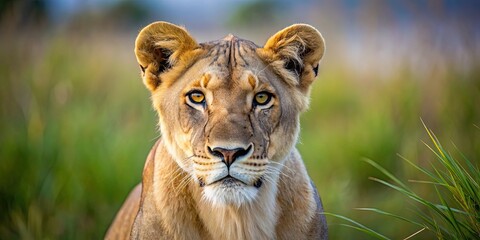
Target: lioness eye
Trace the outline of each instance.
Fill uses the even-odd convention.
[[[189,93],[188,92],[188,97],[192,103],[200,104],[205,102],[205,98],[204,94],[198,91],[194,91]]]
[[[271,99],[271,94],[267,92],[260,92],[255,95],[254,100],[255,105],[265,105],[269,103]]]

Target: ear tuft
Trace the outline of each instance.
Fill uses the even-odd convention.
[[[302,63],[297,60],[298,59],[292,58],[290,59],[286,59],[284,66],[286,69],[292,72],[297,76],[299,77],[303,69]]]
[[[263,48],[258,50],[259,55],[272,66],[277,73],[284,78],[287,83],[299,87],[303,92],[307,92],[311,84],[315,79],[318,72],[318,64],[324,53],[325,47],[324,39],[318,31],[310,25],[304,24],[295,24],[278,32],[268,39]]]
[[[160,75],[167,71],[177,63],[185,53],[194,49],[198,46],[194,39],[190,36],[184,28],[165,22],[154,22],[141,30],[135,42],[135,51],[136,57],[142,71],[142,76],[145,84],[149,90],[154,91],[161,83]]]

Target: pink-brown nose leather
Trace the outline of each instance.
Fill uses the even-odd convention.
[[[228,167],[237,159],[247,154],[250,150],[251,146],[250,146],[246,149],[243,148],[227,149],[219,147],[216,147],[212,149],[208,147],[209,152],[213,155],[222,159],[222,160],[227,166]]]

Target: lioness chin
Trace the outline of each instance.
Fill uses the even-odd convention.
[[[295,146],[299,131],[299,114],[307,108],[310,87],[317,74],[319,62],[324,52],[324,41],[320,33],[310,25],[298,24],[286,28],[273,35],[262,48],[249,41],[230,35],[221,40],[198,44],[185,29],[166,22],[155,22],[144,28],[139,34],[135,43],[135,55],[140,66],[143,82],[150,91],[153,105],[159,116],[159,122],[162,135],[149,154],[144,168],[142,182],[132,191],[107,232],[107,239],[307,239],[327,239],[327,227],[320,199],[306,171],[300,156]]]

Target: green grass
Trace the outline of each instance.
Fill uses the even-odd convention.
[[[139,182],[145,158],[158,135],[155,114],[151,107],[148,92],[141,82],[133,53],[133,42],[136,32],[121,33],[95,30],[91,32],[63,31],[39,33],[6,29],[2,32],[0,49],[0,239],[97,239],[102,238],[114,215],[132,187]],[[425,227],[396,219],[386,220],[381,216],[353,209],[372,205],[387,212],[400,213],[407,219],[418,219],[417,213],[408,205],[402,192],[393,191],[367,179],[371,177],[382,180],[382,173],[361,160],[365,158],[373,159],[399,179],[427,180],[424,173],[408,166],[396,154],[419,161],[414,163],[423,169],[431,169],[429,163],[431,152],[418,141],[425,136],[419,117],[423,118],[434,131],[441,134],[438,139],[455,142],[476,167],[480,156],[480,124],[480,74],[478,66],[460,71],[457,65],[447,59],[422,72],[404,62],[391,67],[392,71],[385,75],[361,73],[346,61],[347,56],[330,44],[317,81],[313,86],[310,110],[302,115],[302,132],[298,146],[310,174],[322,196],[326,211],[348,217],[393,239],[400,239]],[[369,235],[340,226],[344,222],[328,215],[331,239],[366,239]],[[437,195],[437,190],[429,184],[408,183],[413,192],[420,192],[429,198]],[[468,212],[453,204],[450,211],[441,210],[448,218],[452,214],[457,218],[463,216],[452,209]],[[444,186],[436,186],[447,204],[453,202]],[[432,238],[437,236],[424,229],[418,236]],[[449,184],[455,186],[463,182],[457,181]],[[446,181],[450,175],[442,175]],[[439,219],[437,225],[444,227]],[[424,48],[420,45],[411,48]]]
[[[2,104],[0,150],[0,206],[0,232],[1,238],[44,239],[66,238],[70,239],[101,238],[129,189],[139,182],[144,160],[157,135],[155,115],[151,109],[147,93],[142,86],[134,60],[128,64],[119,60],[114,61],[114,49],[106,42],[101,43],[87,39],[77,40],[72,36],[55,38],[36,42],[36,45],[13,44],[3,50],[8,54],[1,58],[5,78],[2,82],[1,98]]]
[[[405,183],[383,167],[370,159],[364,160],[389,179],[369,178],[402,194],[405,200],[413,202],[413,211],[417,215],[413,217],[405,217],[400,213],[391,213],[375,208],[357,208],[357,210],[380,214],[384,217],[398,219],[418,228],[418,230],[403,238],[408,239],[415,237],[425,231],[429,231],[438,239],[478,239],[480,235],[480,186],[480,170],[478,165],[471,162],[462,154],[458,152],[464,161],[458,161],[443,147],[438,139],[431,130],[425,127],[434,147],[424,144],[432,151],[435,160],[429,168],[421,167],[416,163],[404,158],[405,162],[415,169],[419,171],[424,180],[410,180],[410,184]],[[394,239],[383,235],[377,231],[367,227],[347,217],[336,214],[328,213],[326,214],[349,222],[341,225],[358,230],[379,239]],[[426,194],[414,190],[408,185],[413,184],[427,184],[431,189],[430,193],[435,192],[437,198],[435,202],[428,199]]]

